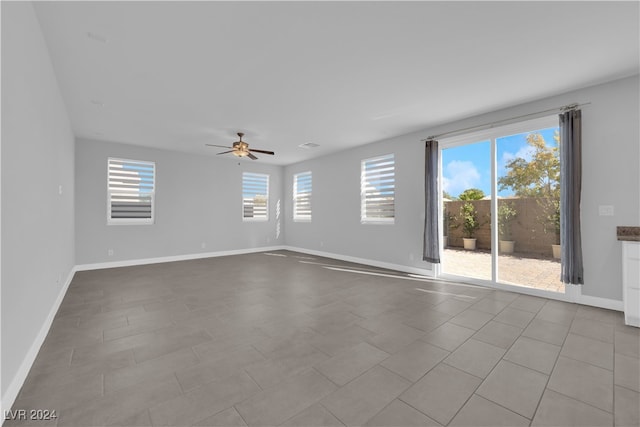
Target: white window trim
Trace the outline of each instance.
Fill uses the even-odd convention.
[[[479,142],[496,138],[501,138],[522,133],[531,131],[531,129],[542,129],[558,127],[558,115],[546,116],[530,120],[498,126],[478,131],[467,133],[461,135],[443,138],[438,141],[441,148],[450,148],[471,143]]]
[[[156,184],[157,167],[155,161],[146,161],[113,157],[108,157],[107,166],[107,225],[155,225],[155,206]],[[120,161],[130,163],[136,163],[146,165],[153,165],[153,190],[150,195],[151,199],[151,218],[111,218],[112,209],[111,198],[112,193],[109,187],[109,165],[112,160],[115,161]]]
[[[363,188],[364,178],[364,168],[366,163],[369,162],[384,159],[391,157],[393,158],[394,166],[395,168],[395,152],[383,155],[369,158],[361,160],[360,177],[360,220],[361,224],[388,225],[395,225],[395,201],[396,197],[395,184],[395,169],[394,172],[394,214],[393,218],[375,218],[365,217],[366,208]]]
[[[241,187],[241,217],[243,222],[269,222],[269,205],[270,197],[269,192],[270,188],[270,175],[262,173],[250,172],[246,171],[242,173],[241,180],[242,178]],[[244,217],[244,178],[245,174],[248,174],[264,176],[266,177],[266,213],[265,217]]]
[[[313,176],[311,171],[304,172],[300,172],[293,175],[293,187],[292,191],[293,195],[293,222],[299,222],[308,223],[312,222],[312,205],[310,208],[310,213],[308,217],[304,216],[302,217],[296,215],[297,198],[296,188],[297,190],[297,177],[305,175],[309,175],[311,182],[311,186],[313,185]],[[313,191],[312,187],[311,188],[310,199],[312,199],[313,195]]]

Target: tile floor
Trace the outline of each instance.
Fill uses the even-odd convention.
[[[412,279],[401,273],[283,251],[77,273],[13,409],[56,410],[57,419],[46,421],[6,420],[5,425],[116,426],[277,426],[638,426],[640,417],[639,329],[625,326],[621,313],[462,284]]]

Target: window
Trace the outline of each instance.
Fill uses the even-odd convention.
[[[248,221],[268,221],[268,197],[269,175],[255,173],[243,172],[242,190],[243,210],[243,220]]]
[[[312,191],[312,172],[306,172],[302,173],[294,174],[293,189],[293,217],[294,221],[311,221],[312,215],[311,205]]]
[[[361,164],[361,223],[394,223],[395,213],[395,162],[393,153],[380,157],[363,160]]]
[[[155,163],[142,161],[108,158],[108,224],[154,224],[155,177]]]

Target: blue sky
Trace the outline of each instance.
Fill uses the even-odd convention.
[[[490,140],[442,150],[442,163],[443,189],[453,196],[457,196],[467,188],[479,188],[490,196],[491,180]],[[497,155],[498,177],[505,174],[505,166],[508,161],[516,157],[521,157],[528,159],[530,155],[530,150],[525,138],[530,132],[497,138]],[[554,132],[559,128],[555,127],[536,131],[541,133],[548,145],[555,146],[555,142],[553,138]],[[498,196],[509,196],[512,192],[508,190],[498,192]]]
[[[140,179],[138,192],[142,193],[149,193],[153,191],[154,183],[154,167],[150,165],[149,166],[140,164],[124,164],[122,168],[123,170],[134,171],[138,173],[138,178]]]

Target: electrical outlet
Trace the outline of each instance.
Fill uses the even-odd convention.
[[[113,249],[108,249],[108,256],[113,256],[114,252]]]
[[[58,191],[59,195],[62,195],[63,193],[63,186],[61,185],[58,186]]]
[[[206,248],[206,243],[204,242],[201,243],[201,248],[204,249]]]
[[[323,241],[320,241],[320,247],[323,247],[324,243]]]
[[[412,261],[414,260],[414,255],[415,254],[411,253],[409,255],[409,260]]]
[[[599,208],[599,216],[614,216],[614,206],[610,205],[600,205]]]

